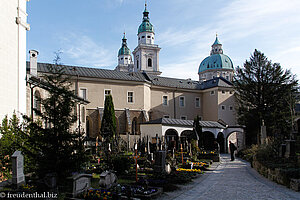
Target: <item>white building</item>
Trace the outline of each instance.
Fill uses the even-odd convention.
[[[26,74],[26,32],[31,28],[27,22],[26,4],[28,0],[0,0],[0,6],[1,10],[0,15],[0,28],[1,32],[0,43],[0,99],[0,120],[2,120],[5,115],[11,116],[15,110],[16,113],[26,113],[26,80],[25,82]]]

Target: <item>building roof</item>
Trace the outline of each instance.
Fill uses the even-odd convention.
[[[199,68],[198,73],[200,73],[207,70],[216,69],[229,69],[233,70],[233,64],[231,60],[227,55],[223,54],[213,54],[213,55],[206,57],[200,64]]]
[[[193,127],[194,120],[185,120],[169,118],[158,118],[160,119],[153,120],[143,123],[144,124],[160,124],[164,125],[181,126],[186,126]],[[199,121],[200,125],[205,128],[220,128],[222,129],[227,128],[221,124],[221,123],[213,121]]]
[[[221,44],[220,41],[219,42],[217,35],[215,41],[212,46]]]
[[[201,83],[197,81],[189,79],[181,79],[165,77],[155,75],[144,72],[125,72],[121,71],[104,69],[85,67],[74,66],[64,65],[58,65],[58,67],[65,67],[65,75],[94,78],[107,79],[117,80],[134,81],[149,83],[155,86],[169,87],[183,89],[199,90],[203,90],[215,87],[232,87],[231,83],[222,77],[218,77],[210,80],[205,81]],[[37,67],[38,72],[43,73],[50,73],[49,66],[54,66],[53,64],[45,63],[38,63]],[[30,62],[27,62],[27,68],[29,69]]]

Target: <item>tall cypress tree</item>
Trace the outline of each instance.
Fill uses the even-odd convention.
[[[105,140],[109,142],[114,142],[111,140],[116,139],[116,123],[114,107],[113,100],[111,95],[107,95],[105,98],[104,112],[103,115],[101,126],[101,133]]]
[[[257,137],[263,119],[267,128],[267,132],[268,136],[274,136],[280,139],[286,138],[290,134],[291,128],[291,109],[293,108],[294,100],[295,88],[297,85],[297,81],[292,73],[288,70],[284,71],[278,63],[273,63],[267,59],[265,55],[256,49],[250,59],[245,61],[243,68],[237,67],[236,70],[236,75],[233,82],[236,92],[235,94],[238,105],[238,120],[240,124],[246,125],[246,140],[247,144],[252,144],[257,142]]]

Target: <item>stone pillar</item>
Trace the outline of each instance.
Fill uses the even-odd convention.
[[[12,182],[13,184],[18,186],[25,183],[24,168],[24,158],[20,151],[15,151],[11,158],[12,158]]]

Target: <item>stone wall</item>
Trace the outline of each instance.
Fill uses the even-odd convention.
[[[253,168],[262,175],[272,181],[288,187],[291,187],[291,179],[287,171],[281,168],[277,168],[273,169],[267,167],[256,160],[255,159],[252,163]],[[295,186],[293,186],[293,188],[298,188]],[[297,180],[299,180],[298,178]]]

